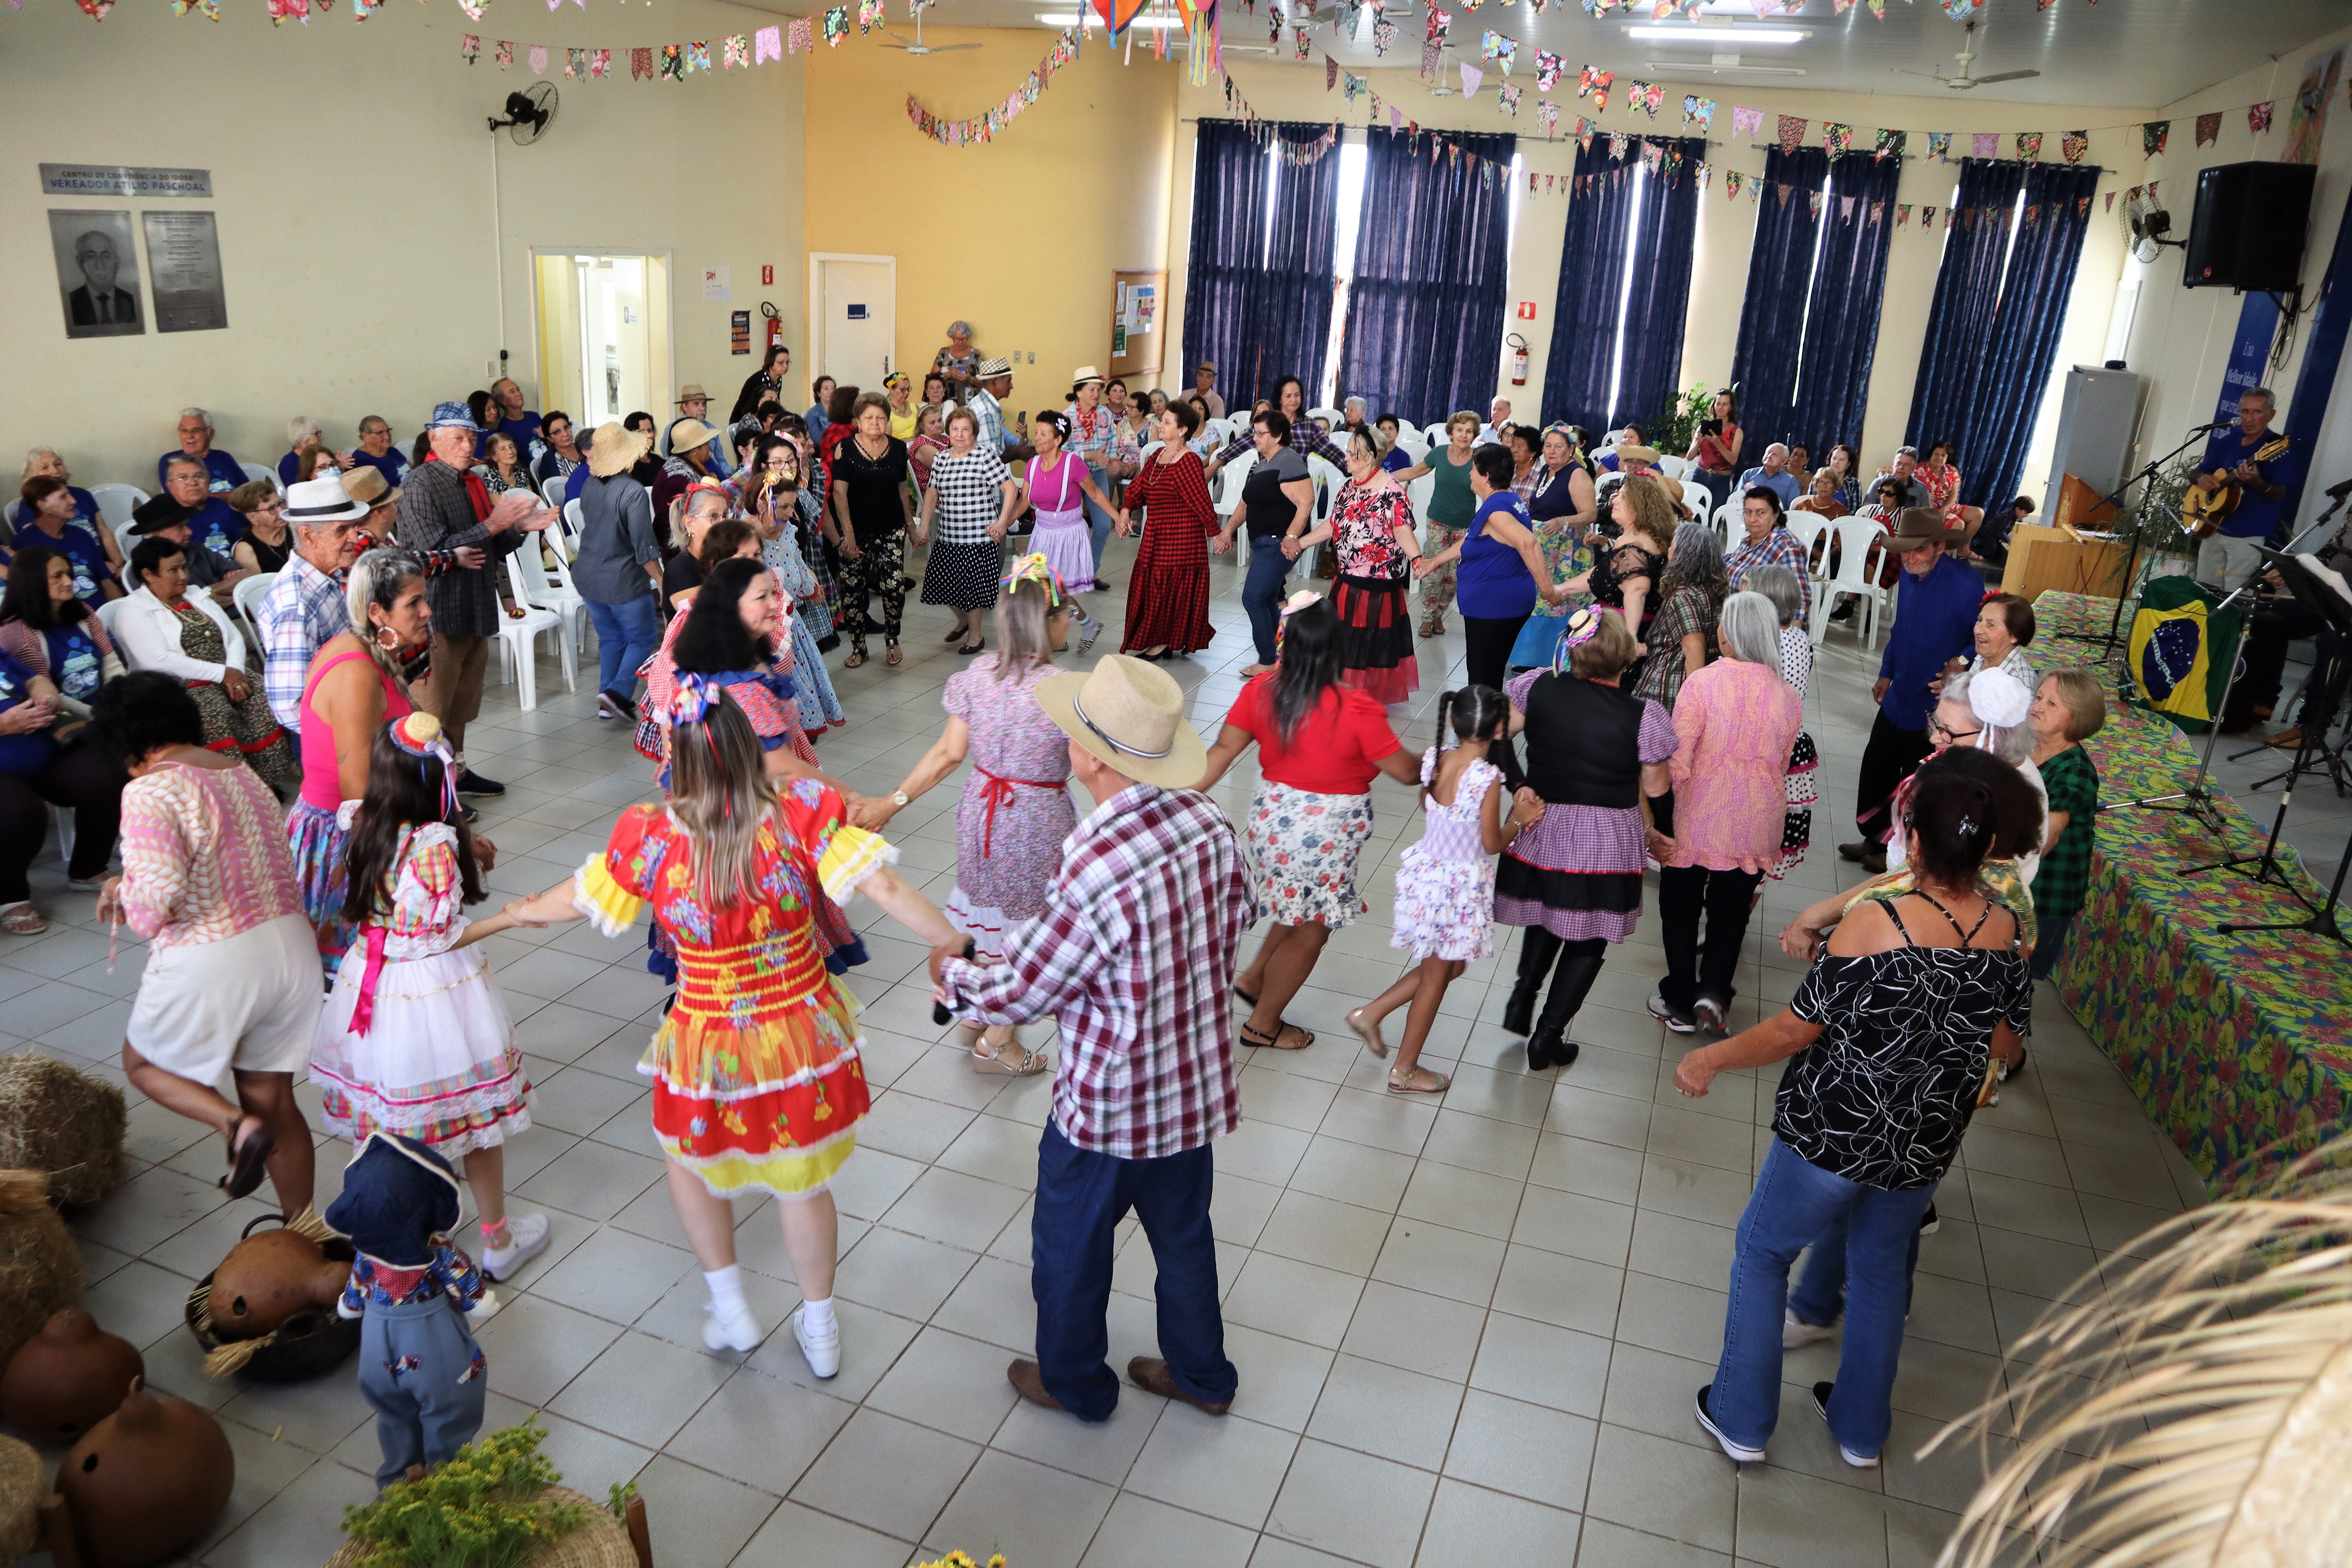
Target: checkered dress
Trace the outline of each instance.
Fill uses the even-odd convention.
[[[934,514],[935,533],[929,549],[922,595],[923,603],[964,609],[990,607],[997,599],[1003,546],[986,531],[1003,510],[1002,486],[1013,479],[997,450],[977,446],[966,454],[942,453],[933,459],[930,482],[938,499]]]

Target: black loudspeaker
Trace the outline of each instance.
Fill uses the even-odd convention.
[[[2200,170],[2183,273],[2184,287],[2223,287],[2252,291],[2286,291],[2298,284],[2315,171],[2314,165],[2252,162]]]

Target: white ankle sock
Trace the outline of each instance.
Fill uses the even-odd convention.
[[[703,1275],[714,1308],[723,1313],[736,1313],[747,1310],[748,1307],[742,1287],[740,1266],[730,1266],[716,1271],[705,1271]]]
[[[801,1311],[803,1327],[812,1335],[821,1334],[835,1327],[834,1300],[829,1297],[822,1300],[804,1300]]]

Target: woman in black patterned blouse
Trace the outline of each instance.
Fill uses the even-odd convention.
[[[1812,1271],[1792,1304],[1787,1285],[1792,1262],[1808,1245],[1845,1252],[1845,1327],[1837,1379],[1813,1384],[1813,1399],[1849,1467],[1875,1468],[1891,1427],[1891,1399],[1909,1301],[1908,1270],[1921,1221],[1966,1132],[1993,1056],[2020,1060],[2032,995],[2013,912],[1978,891],[1977,873],[1995,837],[1995,799],[1984,783],[1953,772],[1921,777],[1903,826],[1916,875],[1914,891],[1874,893],[1842,921],[1787,1008],[1754,1028],[1685,1055],[1675,1077],[1684,1095],[1705,1096],[1717,1073],[1789,1061],[1779,1085],[1771,1145],[1738,1228],[1722,1356],[1713,1383],[1698,1391],[1696,1418],[1736,1463],[1760,1460],[1779,1416],[1783,1342],[1801,1344],[1829,1333],[1836,1305],[1811,1300]]]

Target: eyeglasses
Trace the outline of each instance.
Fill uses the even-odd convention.
[[[1928,727],[1931,734],[1942,736],[1947,742],[1954,742],[1974,737],[1983,732],[1981,728],[1960,731],[1952,730],[1939,720],[1931,718]]]

